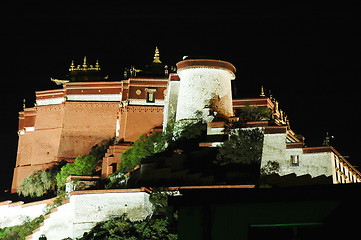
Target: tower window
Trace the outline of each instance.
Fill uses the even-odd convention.
[[[155,92],[158,90],[154,88],[147,88],[145,89],[146,91],[146,102],[149,103],[154,103],[155,101]]]
[[[290,157],[292,167],[293,166],[299,166],[299,155],[292,155]]]

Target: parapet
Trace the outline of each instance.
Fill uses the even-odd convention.
[[[188,59],[190,60],[185,60],[177,63],[177,67],[178,71],[185,70],[183,69],[198,68],[210,68],[226,70],[230,72],[233,76],[232,80],[235,79],[235,75],[236,69],[231,63],[225,61],[209,59]]]

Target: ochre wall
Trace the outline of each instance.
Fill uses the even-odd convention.
[[[78,156],[89,152],[92,146],[99,143],[103,140],[115,137],[116,120],[119,107],[117,102],[66,102],[61,104],[35,107],[36,113],[34,127],[35,131],[29,131],[19,135],[19,140],[16,164],[14,172],[12,187],[12,192],[16,192],[17,186],[35,170],[46,169],[51,167],[56,163],[62,160],[73,160]]]
[[[63,130],[61,135],[60,144],[58,155],[58,159],[76,158],[78,155],[82,155],[90,151],[91,147],[99,143],[103,140],[115,137],[116,122],[118,109],[119,109],[119,103],[115,102],[65,102],[65,109],[63,123]]]
[[[128,141],[132,142],[136,140],[141,134],[149,132],[153,128],[162,125],[163,119],[163,107],[145,106],[126,106],[120,109],[120,120],[119,139],[124,139],[127,143]]]

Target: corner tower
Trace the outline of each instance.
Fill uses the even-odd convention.
[[[203,59],[189,59],[177,63],[177,73],[180,78],[180,82],[176,117],[176,121],[182,120],[201,119],[207,121],[207,122],[212,120],[208,118],[209,115],[213,116],[217,114],[221,116],[229,117],[233,115],[231,84],[231,80],[235,80],[235,68],[231,63],[219,60]]]

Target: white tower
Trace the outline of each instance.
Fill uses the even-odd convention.
[[[216,112],[224,116],[229,117],[233,115],[231,84],[231,80],[235,79],[235,68],[231,63],[219,60],[201,59],[193,59],[189,60],[185,60],[177,63],[177,73],[180,78],[180,82],[178,99],[176,117],[176,121],[183,120],[202,119],[206,121],[210,120],[208,117],[211,111]]]

